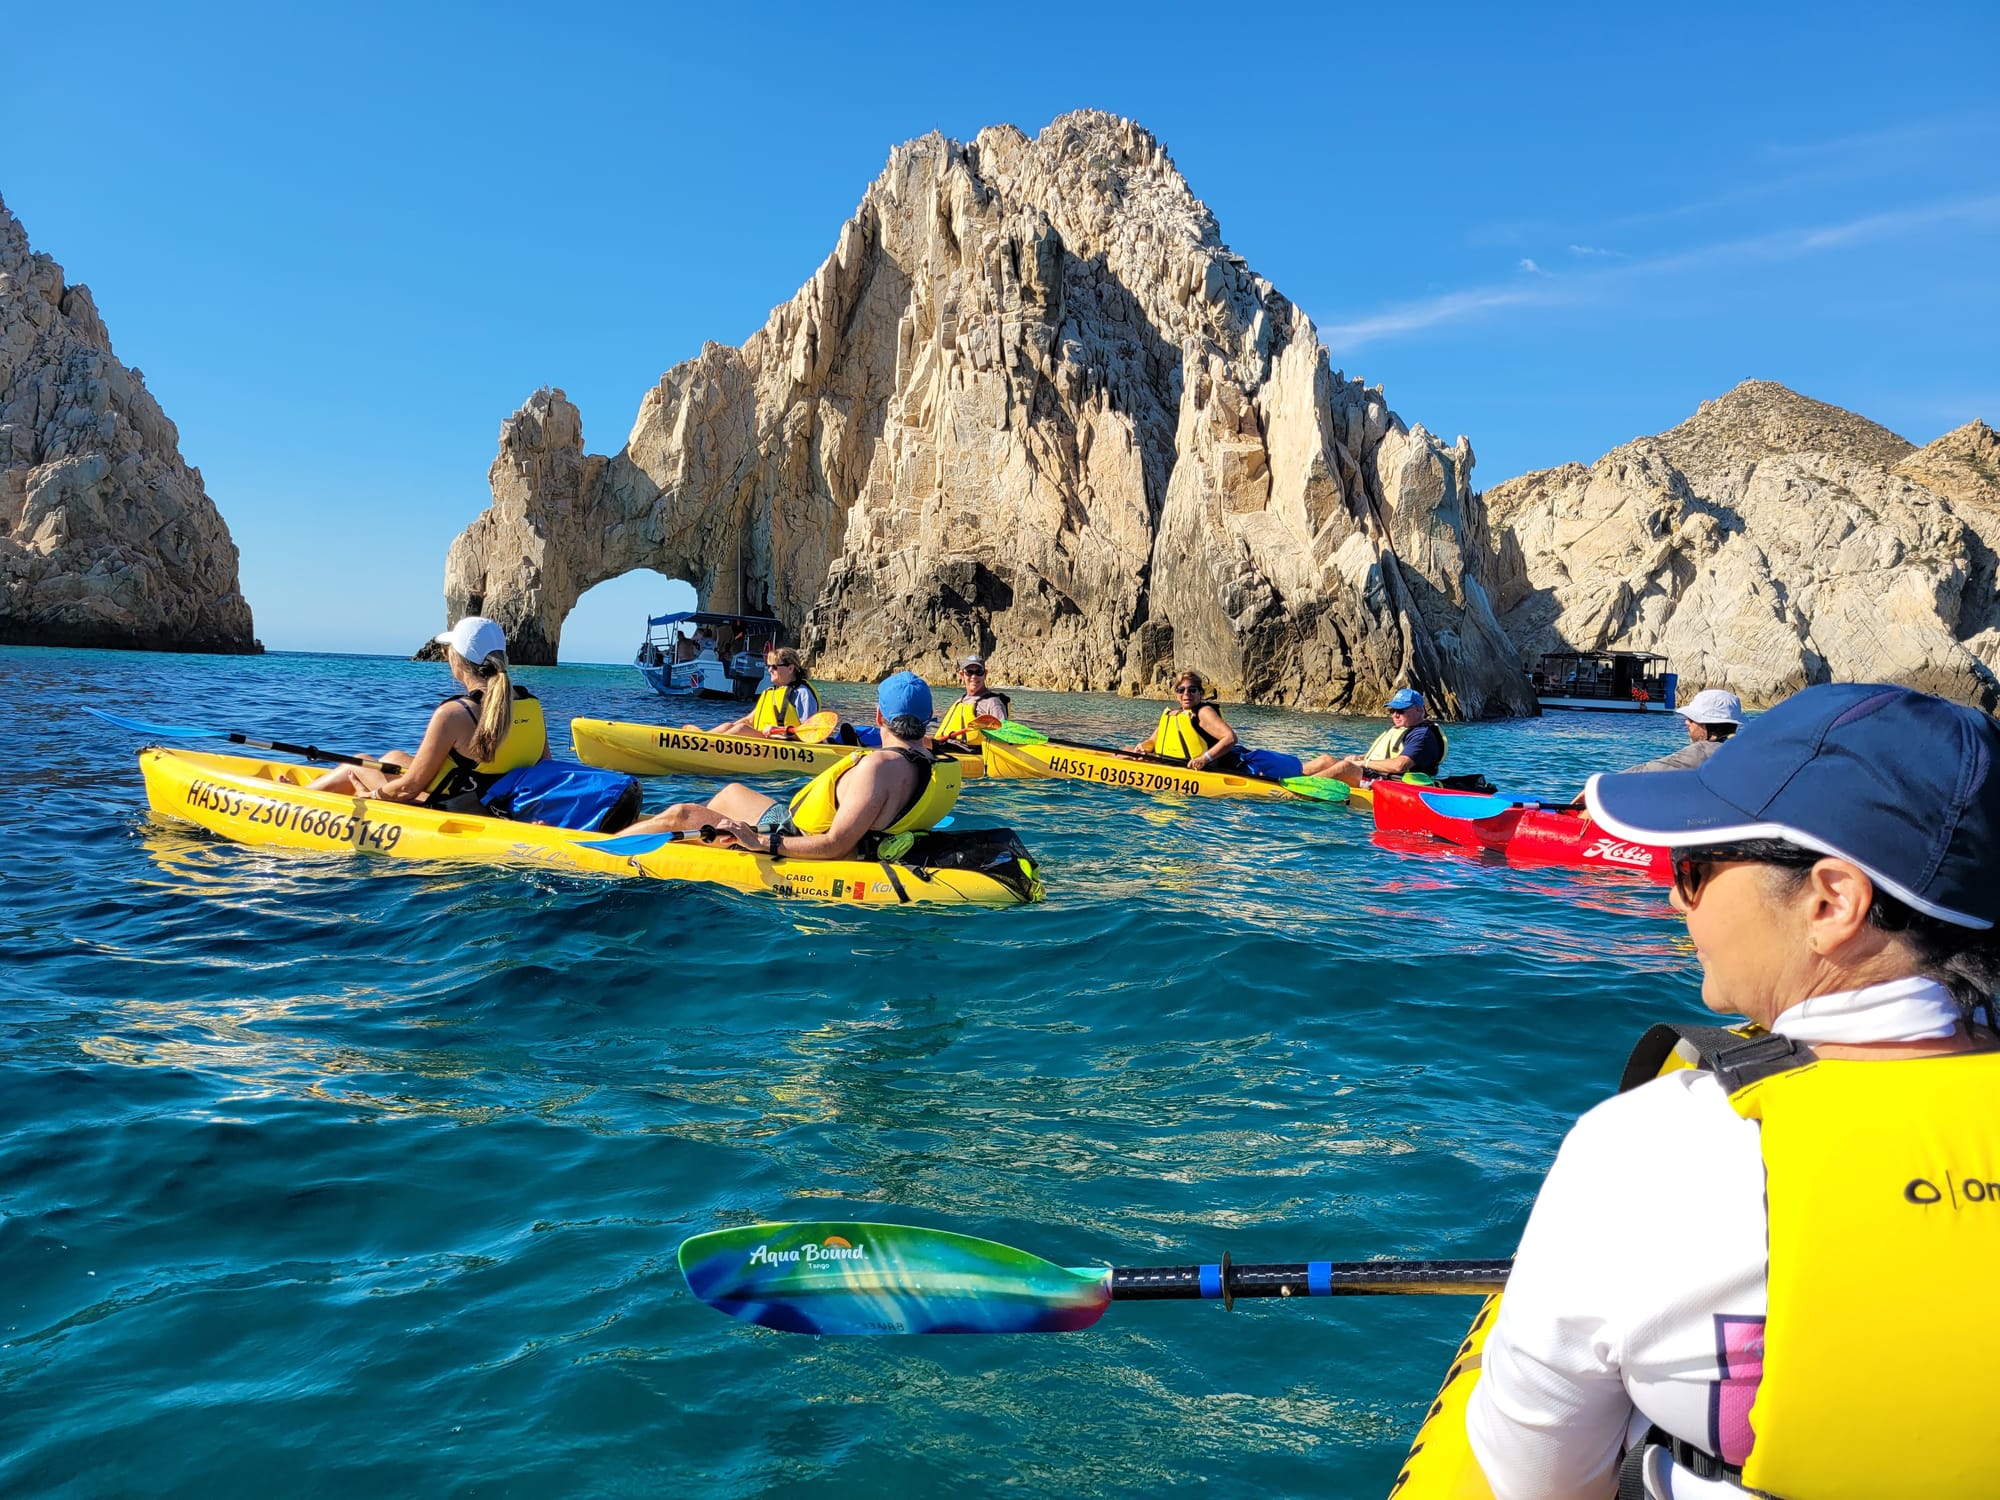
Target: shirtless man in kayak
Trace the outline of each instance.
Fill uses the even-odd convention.
[[[883,748],[858,752],[818,775],[786,805],[739,783],[729,783],[705,803],[677,803],[623,830],[621,836],[661,832],[703,832],[705,838],[725,838],[748,850],[792,859],[835,860],[852,856],[877,835],[923,831],[940,821],[956,801],[962,773],[955,760],[940,760],[922,746],[933,706],[929,687],[907,670],[887,678],[879,687],[877,717]]]

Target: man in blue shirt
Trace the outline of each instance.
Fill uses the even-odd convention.
[[[1357,786],[1365,780],[1416,773],[1434,777],[1449,746],[1444,733],[1427,719],[1423,696],[1412,688],[1402,688],[1388,699],[1390,725],[1361,756],[1337,757],[1322,755],[1305,764],[1302,774],[1330,776]]]

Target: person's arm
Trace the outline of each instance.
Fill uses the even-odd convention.
[[[1394,776],[1405,774],[1417,764],[1412,755],[1400,752],[1395,755],[1371,760],[1365,759],[1360,762],[1364,769],[1383,775]],[[1406,744],[1411,736],[1429,728],[1425,725],[1413,728],[1405,737]]]
[[[1643,773],[1698,768],[1712,755],[1715,747],[1707,742],[1690,742],[1672,753],[1629,768],[1629,773]]]
[[[1238,738],[1235,732],[1211,706],[1204,704],[1197,713],[1197,722],[1214,740],[1205,752],[1192,758],[1189,763],[1191,767],[1204,767],[1222,758],[1238,744]]]
[[[795,711],[802,722],[821,712],[821,705],[815,690],[808,684],[801,683],[794,688],[792,696]]]
[[[450,699],[435,710],[424,736],[407,769],[383,783],[372,795],[388,800],[414,802],[428,791],[444,768],[450,752],[461,745],[477,727],[477,720],[469,711],[469,704]]]
[[[1570,1131],[1543,1182],[1519,1246],[1465,1419],[1470,1446],[1497,1500],[1598,1500],[1614,1492],[1616,1465],[1638,1417],[1626,1381],[1657,1390],[1671,1366],[1676,1380],[1699,1378],[1687,1366],[1687,1349],[1713,1347],[1704,1307],[1724,1308],[1743,1294],[1742,1273],[1761,1281],[1763,1259],[1762,1166],[1754,1125],[1733,1116],[1711,1076],[1682,1072],[1606,1101],[1585,1114]],[[1672,1201],[1672,1182],[1700,1181],[1716,1202],[1690,1212]]]
[[[823,833],[784,834],[777,852],[787,859],[828,860],[842,859],[854,852],[886,806],[893,786],[883,773],[889,762],[871,754],[839,780],[835,793],[835,813],[831,826]],[[752,842],[738,834],[738,841],[748,847],[770,852],[770,836],[752,835]]]

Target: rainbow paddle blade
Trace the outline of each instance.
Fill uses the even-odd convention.
[[[1066,1269],[1009,1246],[950,1232],[895,1224],[814,1222],[757,1224],[696,1235],[679,1247],[679,1267],[695,1295],[712,1307],[740,1320],[783,1331],[820,1334],[1071,1332],[1095,1324],[1110,1302],[1110,1269]]]

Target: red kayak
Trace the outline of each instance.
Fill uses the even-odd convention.
[[[1516,863],[1618,869],[1642,875],[1663,885],[1671,882],[1671,855],[1666,848],[1632,843],[1604,834],[1582,809],[1545,807],[1515,799],[1381,780],[1373,783],[1373,813],[1377,830],[1424,834],[1473,850],[1490,850]]]

